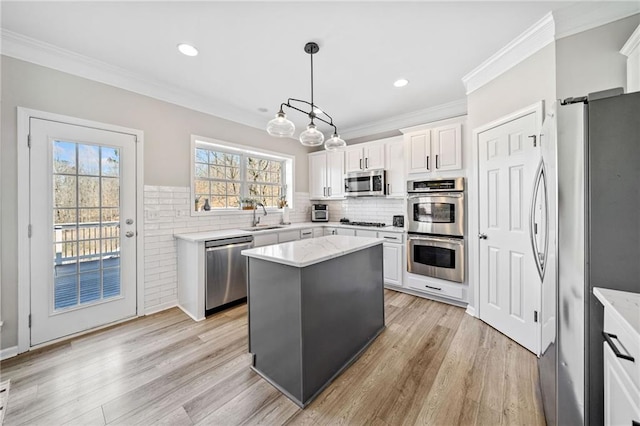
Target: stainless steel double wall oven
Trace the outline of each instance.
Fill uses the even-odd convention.
[[[408,264],[408,272],[458,282],[464,282],[465,276],[465,244],[464,237],[465,205],[464,193],[465,181],[463,177],[447,178],[414,180],[407,183],[407,212],[409,237],[407,242]]]

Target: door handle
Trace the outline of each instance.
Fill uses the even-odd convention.
[[[134,223],[133,219],[127,219],[125,223],[128,225],[132,225]]]
[[[126,237],[129,238],[133,237],[136,234],[132,231],[127,231],[125,234]]]
[[[617,346],[613,343],[613,339],[617,340],[617,336],[603,331],[602,334],[605,340],[611,348],[614,353],[616,357],[627,360],[633,362],[635,361],[634,357],[631,356],[626,354],[621,353]]]
[[[330,198],[331,194],[331,187],[329,187],[327,189],[328,195]]]
[[[359,167],[362,171],[363,169],[363,161],[361,158],[359,161]]]
[[[478,236],[479,240],[480,239],[486,240],[487,239],[487,235],[483,233],[479,233]]]
[[[440,155],[436,154],[436,169],[439,169],[439,156]]]
[[[427,170],[430,170],[429,163],[429,157],[427,154],[426,159],[426,166]]]
[[[368,158],[369,157],[365,158],[365,169],[368,169],[369,168],[368,163]]]

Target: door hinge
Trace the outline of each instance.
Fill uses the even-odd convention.
[[[32,236],[32,226],[30,223],[28,226],[28,238],[31,238]]]
[[[537,135],[531,135],[527,137],[532,138],[533,138],[533,147],[536,147],[537,145]]]
[[[29,149],[31,148],[31,136],[29,132],[27,139],[29,140],[27,140],[27,144]]]
[[[31,328],[32,324],[32,318],[31,314],[29,314],[28,319],[28,327]]]
[[[538,320],[538,311],[534,311],[534,322],[536,322],[537,324]]]

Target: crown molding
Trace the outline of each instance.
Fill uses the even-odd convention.
[[[1,39],[1,53],[4,55],[116,87],[197,111],[209,114],[231,121],[257,128],[264,128],[263,118],[249,116],[248,112],[225,105],[214,99],[206,98],[201,95],[191,93],[178,87],[145,77],[122,68],[25,36],[2,28],[0,35]]]
[[[573,35],[640,13],[640,2],[636,1],[581,1],[573,4],[564,8],[554,11],[553,15],[556,27],[556,39],[560,39]]]
[[[463,83],[465,86],[467,95],[478,89],[554,41],[555,29],[553,15],[550,12],[541,19],[469,73],[462,78]]]
[[[466,98],[404,114],[391,117],[368,124],[349,128],[341,133],[342,139],[352,139],[364,136],[372,135],[413,126],[468,114],[467,113],[467,103]]]
[[[480,65],[462,78],[467,94],[471,93],[537,52],[547,45],[559,39],[573,35],[640,13],[640,2],[634,1],[625,1],[603,2],[593,1],[595,2],[578,2],[566,7],[549,13]],[[624,53],[626,48],[631,49],[639,43],[640,34],[636,31],[620,53]]]
[[[640,24],[632,34],[620,51],[620,53],[626,56],[630,56],[639,45],[640,47]]]

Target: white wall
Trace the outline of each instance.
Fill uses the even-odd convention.
[[[1,199],[2,210],[0,219],[1,233],[1,318],[4,322],[0,339],[0,349],[17,345],[17,221],[18,213],[16,208],[18,191],[28,190],[27,182],[17,182],[17,106],[144,130],[144,185],[188,188],[190,184],[190,134],[194,134],[283,153],[295,156],[295,191],[307,193],[308,189],[308,170],[307,149],[294,140],[271,138],[266,132],[110,86],[8,57],[2,56],[1,67],[1,163],[0,177],[2,186]]]

